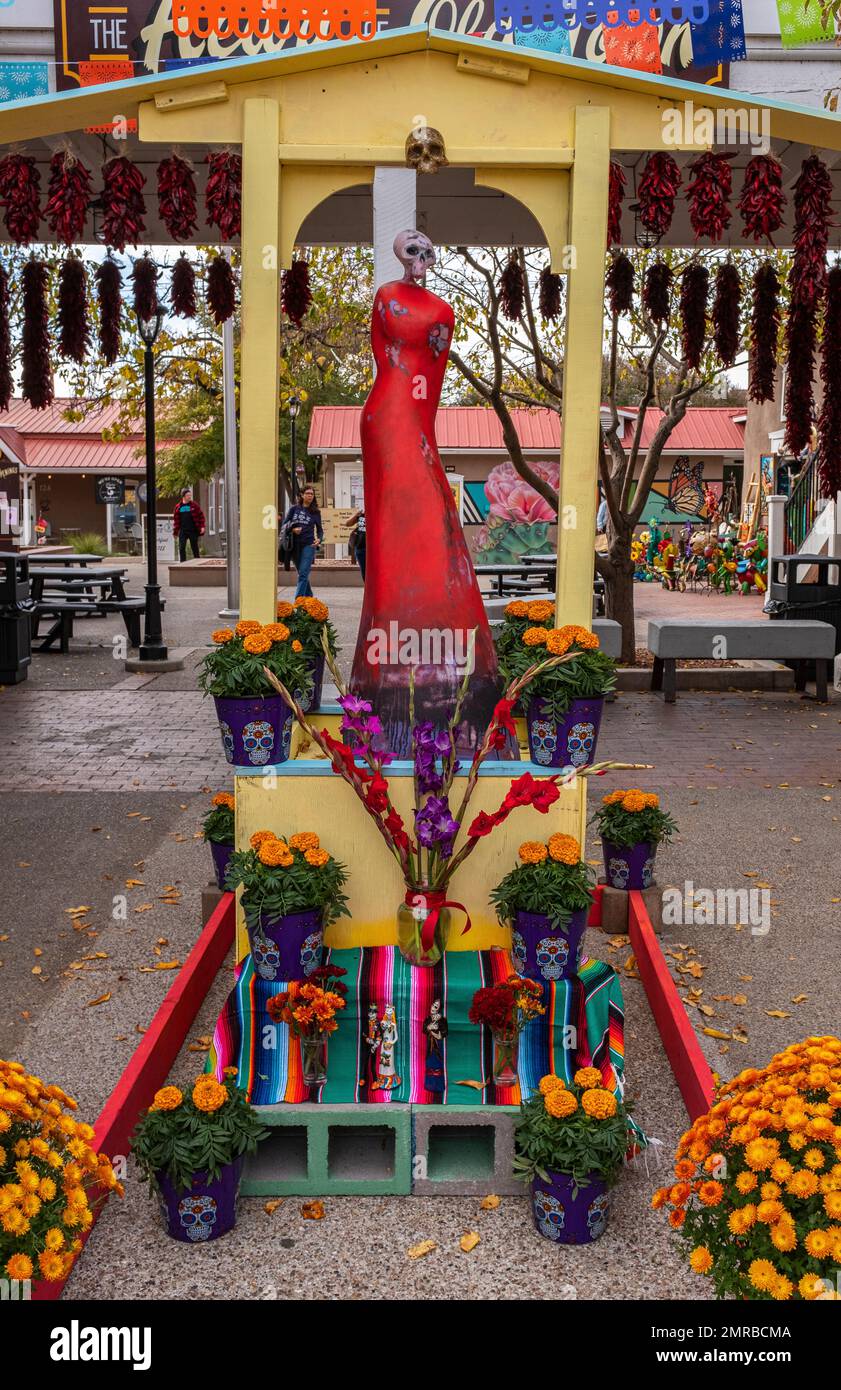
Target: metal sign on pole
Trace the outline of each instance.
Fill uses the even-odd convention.
[[[223,347],[224,464],[227,591],[227,605],[218,615],[224,618],[239,617],[240,601],[239,570],[239,495],[235,375],[234,320],[232,315],[222,325]],[[232,253],[228,250],[225,254],[230,258]]]

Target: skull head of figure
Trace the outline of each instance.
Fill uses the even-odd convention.
[[[587,1213],[587,1224],[592,1238],[594,1239],[601,1235],[605,1228],[609,1201],[607,1193],[603,1193],[594,1199],[589,1205]]]
[[[416,230],[409,230],[398,233],[393,244],[394,254],[404,268],[404,280],[408,282],[422,282],[428,270],[435,264],[436,258],[435,250],[429,238],[424,234]]]
[[[243,731],[243,743],[249,762],[255,765],[267,764],[274,746],[274,731],[271,724],[265,720],[254,720],[246,724]]]
[[[574,724],[570,730],[567,739],[567,748],[571,764],[577,767],[586,765],[591,757],[595,740],[595,727],[592,722],[586,721]]]
[[[565,1215],[564,1208],[560,1201],[552,1194],[541,1190],[536,1190],[533,1197],[533,1208],[536,1221],[542,1234],[553,1241],[560,1241],[565,1222]]]
[[[323,936],[322,931],[316,931],[307,936],[302,944],[300,958],[301,966],[304,976],[308,977],[321,964]]]
[[[225,720],[220,720],[220,729],[222,734],[223,744],[226,759],[228,763],[234,764],[234,736],[230,725]]]
[[[530,741],[533,755],[535,762],[547,766],[552,765],[557,750],[557,730],[555,725],[548,720],[536,719],[531,722],[530,733]]]
[[[546,980],[557,980],[561,978],[569,953],[569,943],[562,937],[544,937],[538,942],[536,950],[536,961],[541,974]]]
[[[525,970],[527,957],[527,950],[525,940],[521,933],[515,930],[512,933],[512,962],[518,974],[522,975]]]
[[[642,880],[643,888],[646,889],[652,886],[654,881],[654,858],[650,857],[645,860],[642,869]]]
[[[608,862],[608,875],[611,886],[617,889],[627,889],[629,878],[629,867],[626,861],[615,857],[611,857]]]
[[[446,156],[444,137],[438,130],[423,124],[416,124],[407,138],[405,147],[407,167],[413,168],[420,173],[435,173],[449,162]]]
[[[179,1202],[178,1211],[181,1225],[185,1230],[189,1241],[195,1242],[208,1240],[216,1223],[218,1213],[216,1200],[208,1195],[186,1197]]]

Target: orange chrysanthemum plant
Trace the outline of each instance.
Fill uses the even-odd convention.
[[[185,1094],[178,1086],[168,1084],[156,1093],[149,1108],[140,1119],[132,1139],[133,1153],[140,1169],[148,1179],[152,1192],[158,1187],[160,1174],[165,1174],[178,1192],[190,1191],[198,1174],[201,1180],[217,1180],[223,1168],[255,1150],[259,1141],[268,1134],[243,1090],[236,1085],[237,1068],[228,1067],[221,1082],[208,1072],[196,1078],[189,1092]]]
[[[347,900],[343,890],[347,877],[346,868],[323,848],[316,832],[302,831],[285,838],[267,830],[259,830],[252,835],[248,849],[235,852],[230,859],[226,875],[226,887],[230,892],[243,887],[242,904],[247,924],[256,928],[263,914],[277,918],[319,909],[324,928],[340,916],[348,914]]]
[[[651,1206],[666,1211],[694,1271],[711,1279],[718,1297],[733,1296],[756,1300],[839,1299],[841,1287],[841,1038],[813,1036],[775,1055],[768,1067],[747,1069],[719,1090],[711,1110],[697,1119],[678,1144],[674,1168],[676,1182],[655,1191]]]
[[[81,1235],[92,1225],[95,1206],[112,1190],[124,1195],[109,1157],[92,1149],[93,1127],[74,1118],[78,1103],[56,1085],[45,1085],[38,1077],[28,1074],[20,1063],[0,1060],[0,1273],[10,1280],[58,1281],[66,1278],[82,1247]]]
[[[572,653],[574,660],[545,671],[530,684],[528,694],[529,700],[540,699],[547,710],[547,718],[556,723],[560,723],[574,700],[599,698],[610,692],[616,685],[615,662],[601,650],[598,637],[580,625],[555,626],[555,607],[553,601],[537,599],[529,601],[515,600],[508,604],[496,643],[500,669],[508,684],[516,679],[539,658]]]
[[[226,627],[214,630],[211,635],[214,645],[202,661],[198,683],[204,694],[220,698],[247,698],[272,696],[276,693],[265,675],[265,667],[290,688],[308,696],[312,685],[312,671],[310,659],[288,624],[280,620],[265,625],[253,620],[243,619],[233,628]]]

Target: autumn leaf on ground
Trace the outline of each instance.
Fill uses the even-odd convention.
[[[792,1017],[791,1013],[781,1010],[766,1010],[765,1012],[767,1016],[774,1018],[784,1019]]]
[[[707,1017],[715,1017],[715,1010],[709,1004],[699,1004],[697,1007],[702,1014]]]
[[[715,1038],[723,1040],[731,1040],[731,1034],[711,1027],[704,1027],[701,1031],[706,1035]]]
[[[112,996],[110,991],[101,996],[88,1002],[87,1007],[99,1005],[109,1002]]]
[[[136,906],[134,909],[134,913],[140,913],[152,910],[154,905],[151,903],[144,903]]]
[[[130,878],[125,881],[125,886],[128,888],[133,888],[139,886],[144,886],[144,881],[139,879]]]
[[[501,1204],[501,1198],[495,1194],[490,1194],[483,1198],[480,1204],[480,1209],[485,1210],[496,1210]]]
[[[480,1242],[481,1238],[478,1232],[473,1231],[464,1233],[461,1237],[459,1243],[461,1250],[466,1253],[470,1253]]]
[[[411,1259],[416,1260],[424,1257],[437,1248],[437,1242],[428,1238],[409,1248],[406,1255]]]
[[[74,917],[88,914],[93,909],[89,906],[79,906],[72,908],[64,909],[65,913]]]
[[[264,1210],[267,1215],[272,1215],[277,1208],[283,1203],[284,1198],[277,1198],[267,1201],[264,1205]]]
[[[172,970],[170,969],[180,968],[181,962],[176,959],[168,962],[161,961],[157,961],[152,969],[159,970]]]
[[[313,1200],[303,1204],[301,1208],[301,1214],[305,1219],[316,1220],[322,1220],[325,1216],[325,1209],[323,1203],[319,1200]]]
[[[37,976],[42,974],[42,967],[38,966],[32,968],[32,973]]]
[[[736,994],[732,996],[732,1002],[734,1005],[741,1006],[747,1004],[748,1000],[746,995],[742,994]]]
[[[800,994],[800,995],[792,997],[791,1002],[796,1005],[800,1004],[804,1002],[808,999],[808,995],[804,994]]]

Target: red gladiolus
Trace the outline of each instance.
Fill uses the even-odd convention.
[[[506,816],[498,812],[492,815],[482,811],[475,818],[468,829],[468,837],[474,839],[481,838],[489,834]]]
[[[516,736],[516,728],[512,716],[512,712],[517,700],[507,700],[503,699],[498,702],[493,712],[493,720],[500,728],[513,735]]]
[[[388,808],[389,790],[388,783],[380,773],[375,773],[368,787],[366,794],[366,802],[370,810],[379,815]]]

